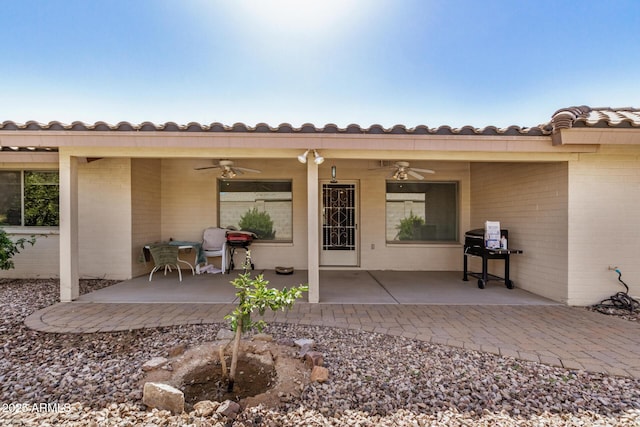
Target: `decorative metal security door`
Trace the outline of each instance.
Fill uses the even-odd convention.
[[[322,219],[320,264],[324,266],[358,266],[358,261],[357,198],[357,188],[356,183],[339,183],[322,182]]]

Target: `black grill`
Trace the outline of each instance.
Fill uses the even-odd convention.
[[[510,255],[515,254],[520,254],[524,251],[517,249],[497,249],[487,248],[485,242],[485,229],[475,229],[466,232],[465,237],[463,263],[463,280],[468,282],[468,275],[478,279],[478,287],[483,290],[488,280],[493,280],[504,281],[506,287],[510,289],[514,288],[514,284],[509,277],[509,271]],[[488,273],[488,259],[499,259],[504,260],[504,278]],[[482,272],[468,272],[468,256],[478,257],[482,258]],[[509,238],[507,229],[501,229],[501,236],[503,236],[508,240]]]
[[[228,231],[226,235],[227,245],[229,253],[229,265],[227,269],[229,272],[235,269],[234,256],[237,249],[244,249],[246,254],[249,254],[249,247],[256,236],[256,233],[245,231]],[[256,267],[250,257],[249,260],[252,271]]]

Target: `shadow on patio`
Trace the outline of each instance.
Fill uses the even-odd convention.
[[[333,304],[422,304],[445,305],[553,305],[558,303],[518,288],[508,290],[502,282],[490,281],[483,290],[476,287],[476,280],[462,281],[462,272],[451,271],[443,272],[341,270],[321,270],[320,275],[320,303]],[[236,270],[229,274],[211,274],[193,275],[183,270],[183,281],[179,282],[176,271],[165,276],[160,272],[155,273],[150,283],[147,275],[118,283],[114,285],[79,297],[77,301],[83,302],[118,303],[232,303],[236,299],[235,289],[229,282],[240,272]],[[254,270],[255,275],[262,273],[269,282],[269,286],[278,288],[295,286],[307,282],[307,270],[297,270],[291,275],[277,275],[274,270]]]

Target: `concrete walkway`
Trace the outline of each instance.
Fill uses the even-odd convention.
[[[603,372],[613,375],[640,378],[640,324],[588,311],[584,309],[559,305],[421,305],[399,304],[312,304],[301,302],[288,312],[266,313],[265,321],[357,329],[399,336],[485,352],[572,369],[582,369],[593,372]],[[27,326],[38,331],[57,333],[88,333],[117,331],[165,326],[224,322],[223,317],[233,309],[233,304],[167,303],[107,303],[78,301],[58,304],[35,312],[24,321]]]

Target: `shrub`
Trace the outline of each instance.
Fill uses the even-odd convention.
[[[11,240],[7,234],[3,229],[0,229],[0,269],[5,270],[13,269],[15,266],[12,258],[22,250],[23,250],[26,243],[33,245],[35,242],[35,237],[31,236],[29,239],[21,238],[15,241]]]
[[[422,230],[425,225],[425,221],[422,217],[414,215],[412,211],[409,216],[401,220],[399,225],[396,227],[399,231],[397,235],[397,240],[422,240]]]
[[[255,233],[258,239],[271,240],[275,238],[275,232],[273,229],[273,222],[267,212],[260,212],[256,207],[247,211],[240,219],[239,226],[241,230],[248,231]]]

